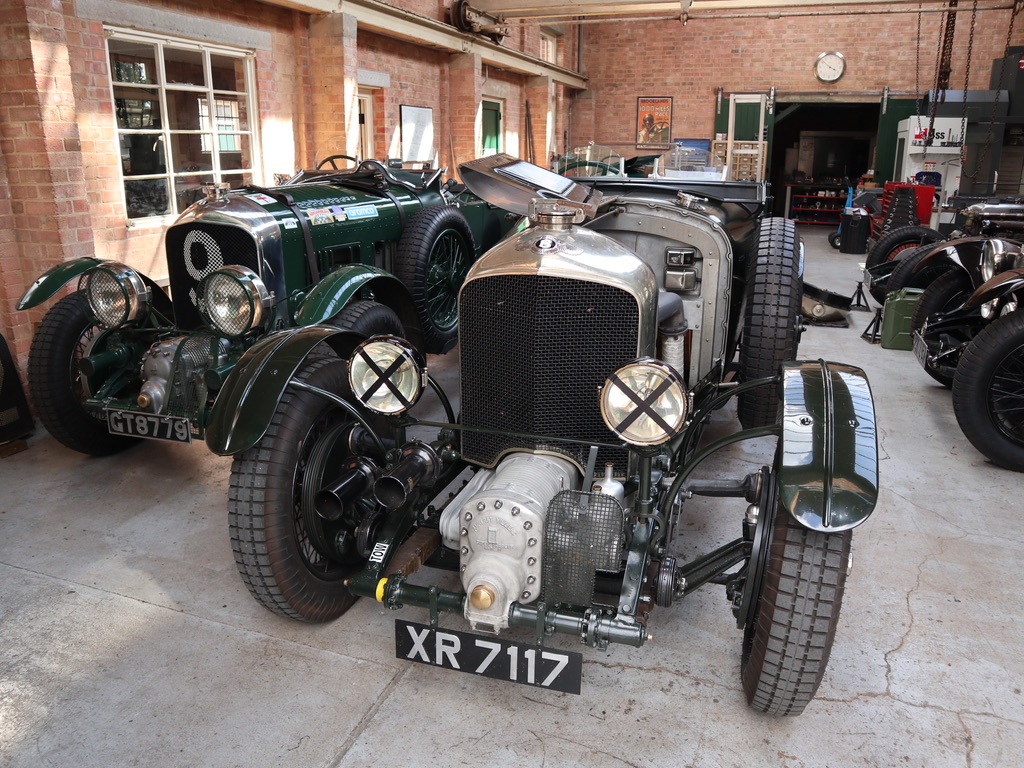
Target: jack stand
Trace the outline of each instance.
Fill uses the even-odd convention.
[[[863,281],[858,281],[856,290],[851,299],[852,303],[850,309],[854,310],[870,311],[870,307],[867,302],[863,287]]]
[[[861,338],[872,344],[879,343],[881,334],[882,322],[882,315],[883,309],[880,307],[876,309],[874,318],[862,334]]]

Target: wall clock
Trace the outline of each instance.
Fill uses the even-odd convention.
[[[846,63],[845,58],[842,53],[835,51],[829,51],[819,54],[814,63],[814,71],[817,78],[824,83],[833,83],[839,80],[844,74]]]

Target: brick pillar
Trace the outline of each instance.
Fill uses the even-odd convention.
[[[526,99],[530,107],[530,126],[532,137],[533,158],[536,165],[547,168],[549,159],[549,149],[552,145],[555,118],[553,98],[554,90],[552,78],[546,77],[528,77],[526,87]]]
[[[356,18],[352,14],[334,13],[310,18],[310,56],[312,80],[312,125],[314,152],[357,156],[359,145],[358,106],[358,58]]]
[[[4,78],[0,99],[0,186],[0,275],[0,328],[8,339],[15,358],[23,367],[34,327],[45,309],[17,313],[13,308],[27,286],[46,269],[63,261],[94,254],[92,218],[87,194],[64,16],[52,0],[13,0],[0,16],[0,77]]]
[[[602,141],[601,137],[596,135],[597,132],[595,126],[596,121],[594,91],[586,90],[576,94],[571,103],[572,115],[571,132],[568,149],[585,145],[590,141]],[[559,151],[565,151],[564,147]]]
[[[453,54],[450,60],[449,71],[450,93],[450,123],[451,143],[454,149],[455,157],[450,161],[453,172],[459,164],[476,158],[479,154],[482,141],[481,105],[482,97],[482,80],[481,59],[479,54]]]

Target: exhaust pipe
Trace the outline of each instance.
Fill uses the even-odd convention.
[[[377,479],[374,484],[373,489],[376,500],[387,509],[397,509],[403,505],[417,485],[421,483],[433,483],[440,474],[441,460],[436,451],[427,444],[414,440],[403,447],[401,457],[394,469],[388,474]]]
[[[340,520],[344,515],[347,505],[367,491],[380,473],[379,467],[366,457],[357,456],[349,459],[343,472],[333,481],[314,495],[314,508],[320,517],[331,522]]]

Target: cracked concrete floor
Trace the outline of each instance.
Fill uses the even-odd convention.
[[[746,708],[739,685],[739,638],[720,587],[708,587],[652,618],[653,641],[642,648],[585,649],[563,635],[551,644],[585,652],[583,694],[570,696],[412,664],[393,658],[394,615],[365,600],[330,626],[306,626],[272,616],[251,599],[235,572],[226,526],[225,493],[229,463],[196,446],[146,444],[120,456],[91,460],[63,448],[40,430],[27,450],[0,463],[0,767],[229,766],[559,766],[925,766],[931,768],[1017,765],[1024,748],[1023,599],[1016,582],[1024,549],[1019,524],[1022,477],[991,466],[961,436],[951,410],[949,394],[920,371],[910,352],[888,351],[859,339],[871,316],[854,312],[850,329],[809,328],[801,353],[861,365],[871,378],[878,411],[883,489],[878,511],[854,536],[855,559],[831,663],[817,698],[798,719],[771,719]],[[735,536],[739,518],[735,502],[691,501],[677,549],[686,558]],[[826,245],[824,230],[807,230],[808,280],[819,287],[851,295],[863,256],[840,254]],[[771,460],[769,443],[736,446],[716,464],[737,477]],[[408,608],[396,615],[424,622],[424,611]],[[730,429],[731,412],[722,411],[717,428]],[[448,616],[444,625],[465,630],[462,618]]]

